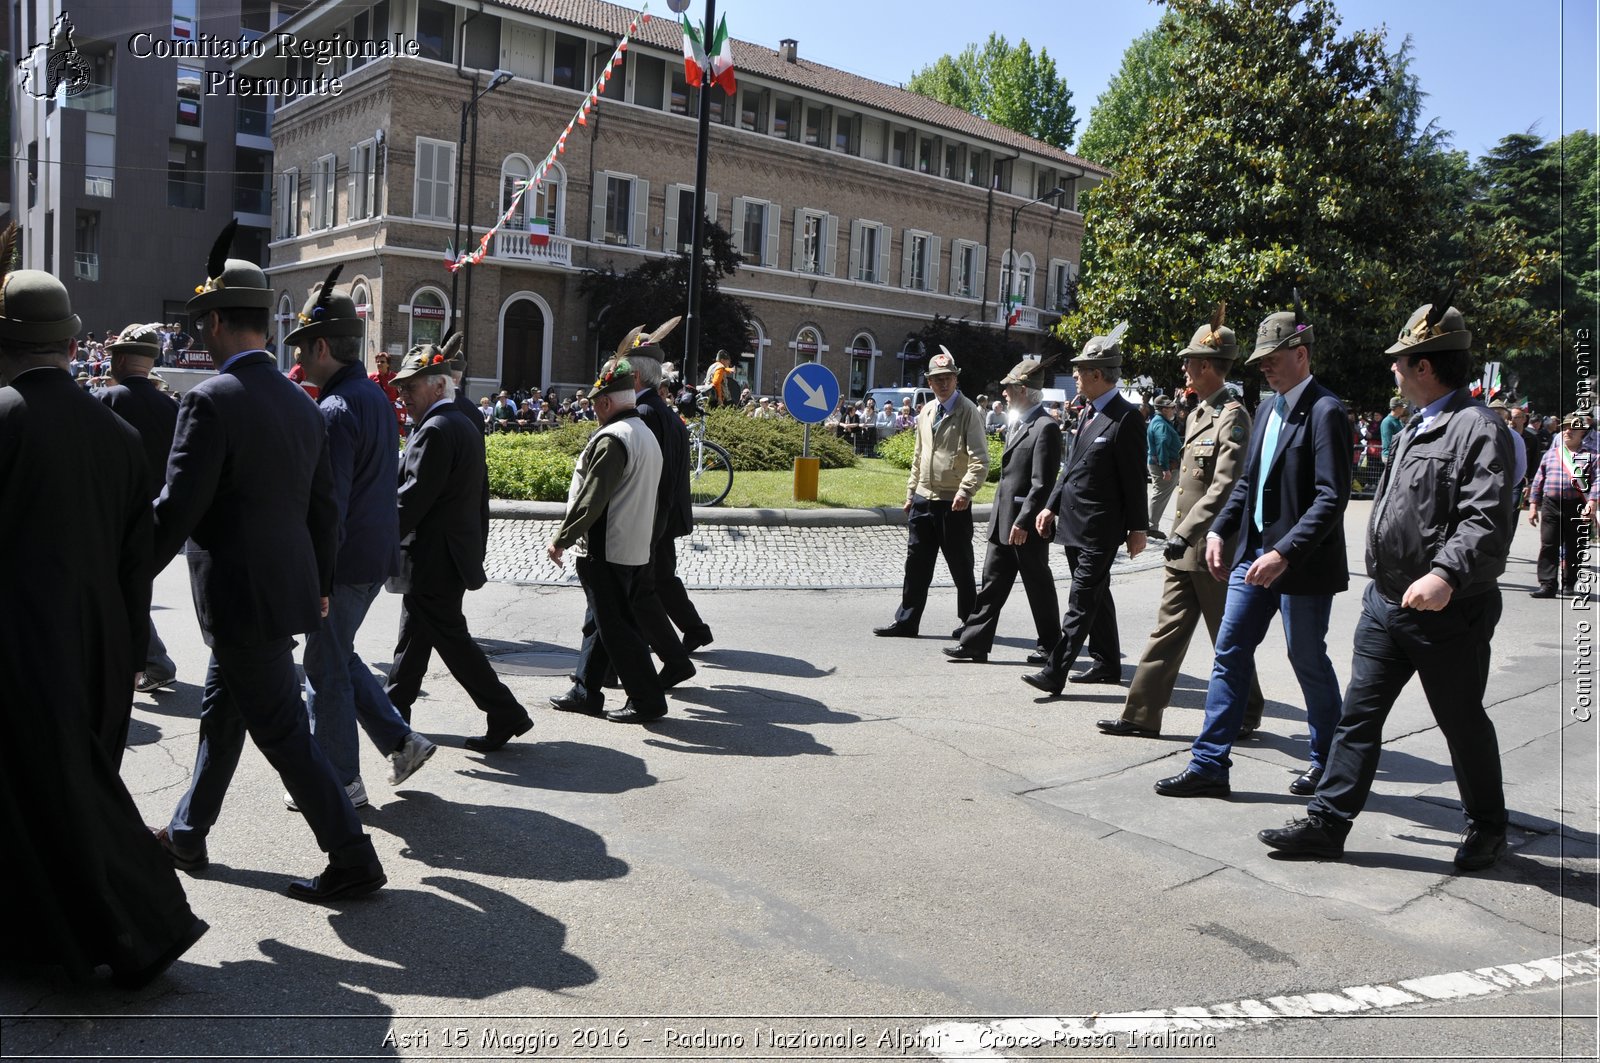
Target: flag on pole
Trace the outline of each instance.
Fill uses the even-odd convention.
[[[713,83],[722,89],[730,98],[736,91],[733,58],[724,15],[719,22],[713,43],[710,49],[711,58],[710,63]]]
[[[704,78],[708,64],[701,37],[687,17],[683,17],[682,22],[684,37],[683,43],[686,80],[689,85],[698,87],[704,84]]]
[[[550,227],[551,223],[549,218],[532,218],[529,224],[528,235],[530,245],[540,247],[549,245],[551,232]]]

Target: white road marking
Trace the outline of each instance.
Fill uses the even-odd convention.
[[[1600,949],[1593,948],[1544,959],[1410,979],[1384,984],[1351,986],[1337,991],[1273,997],[1264,1001],[1251,999],[1212,1005],[1091,1016],[1086,1018],[1017,1018],[974,1023],[949,1022],[928,1026],[921,1031],[922,1043],[932,1046],[936,1059],[1005,1061],[1004,1048],[1063,1048],[1112,1035],[1122,1038],[1158,1039],[1177,1033],[1226,1029],[1267,1024],[1287,1018],[1376,1012],[1431,1001],[1444,1001],[1499,994],[1542,984],[1600,974]]]

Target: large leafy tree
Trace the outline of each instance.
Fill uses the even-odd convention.
[[[589,300],[591,320],[599,320],[598,341],[601,360],[613,353],[620,341],[636,325],[652,329],[672,317],[685,314],[687,303],[689,260],[685,253],[668,258],[651,260],[621,275],[609,268],[584,275],[578,290]],[[720,279],[734,275],[742,261],[726,229],[710,221],[705,223],[701,276],[701,357],[687,357],[684,351],[685,329],[681,326],[663,340],[661,346],[688,373],[697,373],[715,351],[723,348],[735,353],[745,350],[752,334],[753,317],[746,303],[720,291]]]
[[[1177,17],[1163,25],[1171,37],[1171,91],[1154,97],[1143,133],[1128,146],[1114,175],[1095,191],[1086,217],[1096,254],[1084,271],[1080,310],[1061,322],[1064,335],[1082,338],[1128,318],[1132,370],[1166,380],[1177,377],[1176,350],[1223,298],[1246,349],[1262,316],[1289,306],[1291,290],[1298,286],[1318,336],[1312,364],[1320,379],[1358,406],[1377,409],[1393,386],[1383,351],[1414,306],[1432,297],[1450,270],[1431,256],[1438,228],[1451,223],[1429,181],[1431,154],[1419,149],[1414,96],[1407,99],[1404,64],[1385,50],[1382,31],[1341,35],[1332,0],[1168,0]]]
[[[1093,106],[1077,151],[1083,157],[1112,169],[1116,168],[1124,157],[1144,134],[1156,101],[1172,94],[1174,52],[1181,42],[1175,26],[1178,15],[1169,11],[1158,25],[1135,39],[1126,50],[1120,67]]]
[[[946,55],[913,74],[906,88],[1065,150],[1070,145],[1078,122],[1070,91],[1046,48],[1035,53],[1025,38],[1013,47],[1002,35],[992,33],[983,45],[970,44],[957,56]]]

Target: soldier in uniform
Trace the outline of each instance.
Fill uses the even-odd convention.
[[[1214,645],[1224,609],[1227,587],[1211,575],[1204,557],[1207,531],[1236,481],[1253,425],[1248,412],[1226,387],[1226,377],[1238,354],[1234,331],[1224,325],[1225,304],[1219,306],[1210,324],[1201,326],[1180,354],[1189,389],[1202,398],[1189,416],[1174,496],[1176,500],[1172,532],[1165,545],[1165,579],[1155,628],[1135,672],[1121,717],[1097,722],[1105,734],[1159,737],[1163,717],[1198,620],[1203,618]],[[1241,736],[1254,732],[1260,724],[1264,699],[1253,676]]]

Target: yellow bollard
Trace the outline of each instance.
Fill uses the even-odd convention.
[[[795,457],[794,462],[794,479],[793,496],[796,501],[816,501],[818,497],[820,458],[814,457]]]

